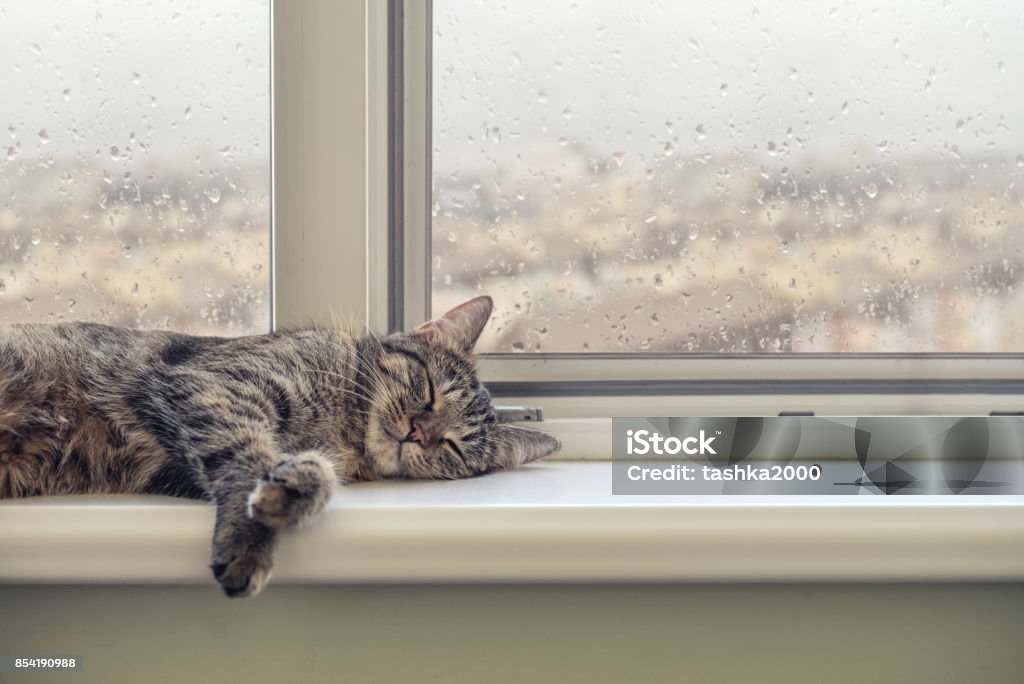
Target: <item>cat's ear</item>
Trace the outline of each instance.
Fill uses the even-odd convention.
[[[493,308],[493,300],[488,296],[480,296],[457,306],[439,318],[423,323],[415,332],[430,342],[438,342],[443,343],[465,353],[471,352],[491,315]]]
[[[496,457],[496,467],[507,469],[513,469],[525,464],[548,456],[559,450],[560,446],[559,441],[550,435],[536,430],[510,425],[500,424],[493,427],[493,435],[497,450]]]

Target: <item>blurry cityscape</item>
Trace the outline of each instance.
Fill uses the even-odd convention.
[[[495,296],[498,314],[484,342],[491,351],[612,352],[638,351],[711,352],[1009,352],[1024,349],[1023,293],[1017,285],[1024,266],[1024,158],[983,157],[885,160],[880,150],[852,150],[790,169],[773,170],[738,157],[699,156],[633,165],[628,154],[605,156],[555,143],[545,172],[435,175],[433,278],[435,312],[481,292]]]
[[[117,174],[83,162],[16,165],[16,158],[0,168],[0,321],[37,322],[81,320],[143,328],[170,328],[201,334],[238,334],[269,331],[269,183],[266,163],[239,165],[227,176],[203,170],[215,165],[201,163],[205,157],[222,162],[232,151],[197,153],[184,160],[154,160],[136,173]]]

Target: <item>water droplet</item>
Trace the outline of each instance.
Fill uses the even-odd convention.
[[[845,115],[848,113],[848,101],[844,101],[842,104],[841,109],[841,113]]]
[[[612,153],[612,158],[618,167],[622,167],[625,155],[625,151],[619,150]],[[1022,159],[1018,156],[1018,160]]]
[[[654,222],[657,218],[656,214],[652,213],[645,218],[644,221],[645,224],[650,224]]]
[[[766,146],[770,154],[774,156],[777,150],[777,144],[773,141],[769,141]]]
[[[571,119],[572,115],[572,111],[570,107],[569,108],[568,106],[563,109],[562,113],[562,117],[566,119]]]
[[[654,275],[654,286],[656,290],[660,290],[664,287],[664,283],[662,274],[658,273]]]
[[[120,154],[120,149],[116,146],[111,146],[109,151],[111,159],[115,161],[119,160],[121,155]]]
[[[6,283],[4,279],[0,279],[0,294],[4,294],[5,293],[7,288]]]
[[[45,145],[49,143],[50,139],[46,130],[41,128],[38,133],[39,138],[41,143]]]
[[[139,293],[139,285],[137,282],[132,284],[131,293],[133,296],[137,296]]]
[[[869,198],[874,199],[877,195],[879,190],[877,184],[873,182],[870,182],[862,187],[864,192]]]
[[[39,245],[42,239],[42,234],[39,228],[36,227],[32,229],[30,239],[32,245]]]
[[[699,235],[699,226],[695,223],[691,223],[689,229],[688,236],[690,240],[696,240]]]
[[[1018,167],[1024,167],[1024,154],[1018,154],[1016,158],[1016,163]]]
[[[962,119],[958,119],[955,124],[956,128],[958,131],[962,131],[965,125],[965,121]]]
[[[215,204],[219,202],[221,198],[221,192],[219,188],[215,187],[210,187],[205,191],[205,195],[209,198],[209,200]]]
[[[702,124],[698,124],[695,129],[697,134],[700,139],[706,138],[706,132],[705,128]]]
[[[192,110],[191,106],[187,106],[184,111],[184,116],[185,120],[189,120],[191,118],[191,114]]]
[[[42,46],[37,43],[32,43],[31,46],[32,51],[39,55],[43,54],[44,50]]]
[[[18,153],[17,147],[13,146],[9,146],[6,151],[6,156],[8,160],[13,160],[17,157]]]
[[[720,85],[720,94],[722,97],[726,97],[728,93],[728,84],[724,83]]]
[[[449,232],[447,238],[449,242],[453,242],[453,243],[457,241],[457,235],[453,232]]]
[[[537,96],[539,102],[543,104],[548,101],[548,93],[543,89],[538,91]]]
[[[665,156],[672,156],[677,149],[677,144],[675,139],[664,142],[663,151]]]

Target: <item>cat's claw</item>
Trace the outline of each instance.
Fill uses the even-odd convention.
[[[215,578],[227,596],[231,598],[237,598],[254,596],[260,592],[270,578],[272,573],[269,558],[265,561],[250,554],[243,554],[223,562],[215,562],[210,566]]]

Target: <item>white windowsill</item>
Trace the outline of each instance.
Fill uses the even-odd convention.
[[[627,497],[610,495],[610,463],[553,462],[533,465],[520,471],[455,482],[394,482],[354,485],[340,492],[318,525],[283,536],[276,555],[275,582],[524,582],[950,580],[1024,580],[1024,497]],[[156,497],[71,497],[0,501],[0,582],[212,582],[206,565],[214,512],[209,505]]]

